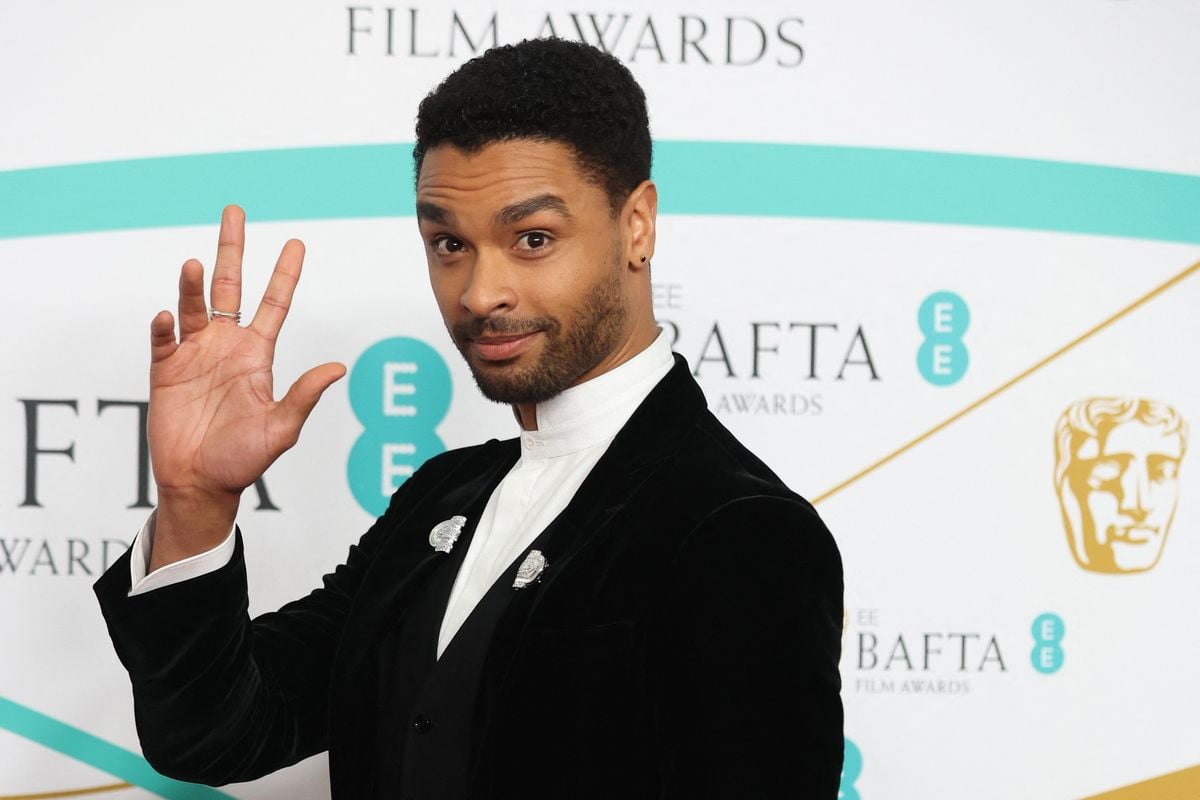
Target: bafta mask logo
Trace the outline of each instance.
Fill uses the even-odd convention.
[[[1057,422],[1055,448],[1055,483],[1071,552],[1079,566],[1088,571],[1115,574],[1139,572],[1153,568],[1160,558],[1179,497],[1178,471],[1187,446],[1188,426],[1173,407],[1148,399],[1099,397],[1079,401],[1068,407]]]

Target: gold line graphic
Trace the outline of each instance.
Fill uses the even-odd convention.
[[[1200,796],[1200,765],[1199,765],[1084,798],[1084,800],[1194,800]]]
[[[1200,269],[1200,262],[1196,262],[1145,294],[998,387],[900,447],[876,461],[857,473],[810,500],[815,505],[843,490],[985,404],[1088,339],[1151,300],[1178,284]]]
[[[52,798],[60,798],[73,797],[114,791],[133,787],[128,783],[123,782],[113,784],[75,789],[31,794],[11,795],[0,795],[0,800],[46,800]]]

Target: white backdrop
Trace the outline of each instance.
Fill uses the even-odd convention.
[[[1088,504],[1114,498],[1168,538],[1153,569],[1106,573],[1082,567],[1070,550],[1054,478],[1056,421],[1072,402],[1115,395],[1163,402],[1194,427],[1200,419],[1200,383],[1194,371],[1200,327],[1200,183],[1200,8],[1191,3],[1100,0],[1055,2],[661,2],[650,13],[608,5],[281,2],[50,2],[4,6],[0,19],[0,265],[7,280],[0,301],[0,799],[95,788],[114,798],[223,796],[155,779],[140,760],[127,679],[113,653],[89,587],[140,527],[138,402],[146,400],[146,328],[157,309],[172,305],[178,266],[191,255],[210,263],[222,203],[239,202],[248,210],[246,297],[257,297],[282,242],[295,235],[307,244],[306,272],[278,354],[281,386],[312,364],[339,359],[351,367],[371,345],[398,336],[426,342],[450,367],[450,408],[436,432],[448,448],[515,433],[509,411],[482,401],[443,330],[429,291],[413,218],[409,144],[417,101],[475,48],[550,32],[604,43],[629,64],[648,94],[663,215],[654,272],[656,304],[722,420],[794,488],[817,503],[844,553],[847,613],[842,665],[848,753],[843,798],[1080,798],[1166,775],[1200,788],[1194,665],[1200,662],[1200,484],[1191,454],[1159,463],[1186,435],[1154,427],[1152,451],[1116,452],[1117,477],[1088,484]],[[319,404],[298,446],[267,473],[270,510],[251,491],[242,507],[253,611],[266,611],[316,585],[373,518],[350,490],[350,450],[363,431],[343,381]],[[236,798],[328,797],[323,755],[261,781],[220,790]],[[1137,788],[1139,798],[1161,796],[1163,780]]]

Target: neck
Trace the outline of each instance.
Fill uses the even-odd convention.
[[[529,402],[513,404],[512,407],[513,413],[519,424],[522,430],[529,431],[537,430],[536,403]]]

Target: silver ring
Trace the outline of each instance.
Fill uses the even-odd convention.
[[[240,323],[241,315],[241,311],[228,312],[210,308],[209,311],[209,319],[211,320],[215,318],[228,318],[233,320],[235,324]]]

